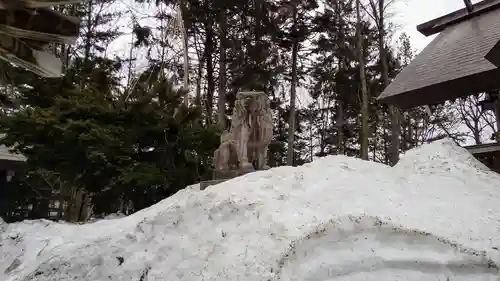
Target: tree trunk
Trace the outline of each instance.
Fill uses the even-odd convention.
[[[214,51],[214,39],[213,20],[211,16],[209,15],[206,22],[206,35],[205,50],[206,54],[205,59],[206,59],[207,83],[207,96],[205,106],[206,104],[207,116],[207,120],[208,124],[212,123],[213,104],[213,100],[215,89],[214,70],[213,63],[212,59]],[[206,6],[208,12],[210,8],[208,2],[209,0],[206,0]]]
[[[198,74],[196,80],[196,91],[195,102],[194,100],[195,105],[201,107],[202,105],[201,88],[201,84],[203,72],[203,66],[202,68],[203,62],[203,58],[199,60],[198,64],[198,68],[197,70]]]
[[[411,114],[409,114],[408,117],[408,146],[407,148],[408,150],[413,148],[415,142],[417,141],[414,141],[413,129],[412,118]]]
[[[221,129],[225,129],[226,125],[225,119],[226,101],[226,36],[227,28],[226,15],[226,11],[223,7],[220,12],[219,26],[220,28],[220,45],[219,54],[220,58],[219,63],[219,87],[218,104],[217,121]]]
[[[310,145],[309,143],[310,157],[310,162],[314,161],[313,160],[314,149],[313,140],[313,129],[312,129],[314,125],[313,118],[313,114],[312,111],[310,117],[309,134],[309,139]]]
[[[292,166],[294,162],[294,146],[295,126],[296,104],[296,98],[297,76],[297,60],[299,45],[298,39],[294,35],[292,50],[292,59],[291,88],[289,116],[288,144],[287,159],[287,165]],[[292,34],[295,34],[297,31],[297,8],[295,5],[293,8],[293,21]]]
[[[368,110],[369,100],[366,82],[365,73],[365,66],[363,50],[363,40],[361,32],[360,4],[360,0],[356,0],[356,6],[357,22],[356,26],[357,34],[357,53],[359,62],[359,66],[361,85],[362,102],[361,109],[361,128],[362,126],[361,135],[361,158],[364,160],[368,160],[368,121],[369,114]]]
[[[384,151],[384,163],[388,165],[390,163],[389,152],[389,142],[388,144],[389,135],[387,131],[387,112],[384,112],[383,115],[384,119],[383,120],[383,133]]]
[[[336,122],[335,126],[337,130],[337,154],[341,155],[345,154],[344,131],[345,120],[344,113],[344,98],[345,92],[342,90],[337,93],[336,104]],[[337,2],[335,8],[336,15],[335,13],[336,22],[339,26],[339,34],[337,38],[340,42],[340,44],[345,45],[345,38],[341,35],[343,34],[342,25],[342,15],[340,3]],[[337,58],[338,60],[338,66],[339,72],[343,71],[344,62],[344,58],[339,55]]]
[[[409,143],[408,136],[408,119],[406,116],[402,115],[401,118],[401,150],[404,151],[408,150],[409,145],[407,144]]]
[[[187,33],[188,27],[188,23],[184,15],[187,14],[187,1],[183,0],[180,4],[179,12],[181,16],[182,20],[182,28],[181,32],[183,39],[183,55],[184,59],[183,66],[184,72],[183,81],[183,85],[186,92],[184,99],[184,105],[187,106],[189,105],[189,67],[188,44],[188,38]]]
[[[379,17],[378,30],[379,36],[378,40],[382,70],[383,88],[385,89],[389,83],[389,77],[388,58],[385,46],[385,29],[384,20],[385,16],[384,12],[385,0],[378,0],[379,7],[378,8]],[[391,105],[390,104],[389,108],[391,123],[391,139],[389,151],[390,157],[390,164],[395,165],[399,160],[399,137],[400,133],[399,116],[399,112],[397,108]]]
[[[342,98],[339,98],[337,102],[337,106],[336,110],[337,116],[336,122],[337,132],[337,138],[338,136],[337,143],[337,154],[341,155],[345,155],[344,136],[343,130],[344,126],[344,103]]]

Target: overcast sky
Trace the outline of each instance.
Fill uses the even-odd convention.
[[[436,35],[425,37],[416,30],[416,26],[420,24],[446,14],[465,7],[462,0],[392,0],[396,3],[389,13],[393,14],[390,20],[397,25],[397,31],[393,42],[394,44],[400,33],[405,32],[410,36],[412,47],[420,52]],[[124,5],[140,15],[153,14],[158,8],[153,5],[142,5],[130,0],[120,0]],[[121,38],[112,43],[111,49],[113,53],[119,53],[119,56],[128,56],[128,51],[130,43],[130,39]],[[124,16],[116,24],[130,27],[130,17]],[[140,20],[141,24],[150,25],[154,25],[152,20]],[[472,0],[473,4],[479,2],[479,0]]]
[[[416,26],[425,22],[452,12],[465,7],[463,0],[400,0],[395,4],[393,20],[401,27],[398,30],[399,34],[404,31],[410,36],[412,47],[420,51],[436,36],[425,37],[416,30]],[[472,3],[480,2],[477,0],[472,0]]]

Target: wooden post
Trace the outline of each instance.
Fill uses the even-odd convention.
[[[497,142],[500,142],[500,134],[499,136],[500,128],[500,100],[497,96],[494,102],[494,110],[496,122],[496,126],[495,139]]]
[[[5,216],[8,210],[8,201],[9,203],[7,196],[8,196],[7,187],[7,171],[5,170],[0,170],[0,216]]]

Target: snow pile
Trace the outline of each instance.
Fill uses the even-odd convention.
[[[282,167],[246,175],[201,191],[191,187],[145,210],[124,218],[103,220],[83,225],[75,225],[38,221],[0,225],[0,281],[56,281],[60,280],[93,281],[114,280],[147,281],[235,280],[246,281],[279,280],[292,281],[353,280],[499,280],[500,250],[500,177],[479,164],[463,149],[445,139],[407,153],[396,167],[392,168],[379,164],[341,156],[326,157],[301,167]]]

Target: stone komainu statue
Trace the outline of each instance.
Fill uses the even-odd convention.
[[[221,144],[215,153],[214,161],[216,173],[221,171],[234,169],[231,154],[237,154],[237,169],[242,174],[254,169],[260,170],[269,168],[266,163],[267,159],[267,150],[273,135],[273,128],[272,115],[267,95],[262,92],[241,92],[237,94],[230,130],[221,136]]]
[[[256,169],[260,170],[269,168],[267,164],[267,153],[268,147],[272,140],[273,134],[273,122],[271,109],[267,95],[263,94],[255,96],[255,101],[250,105],[250,131],[248,149],[249,161],[255,164]]]

